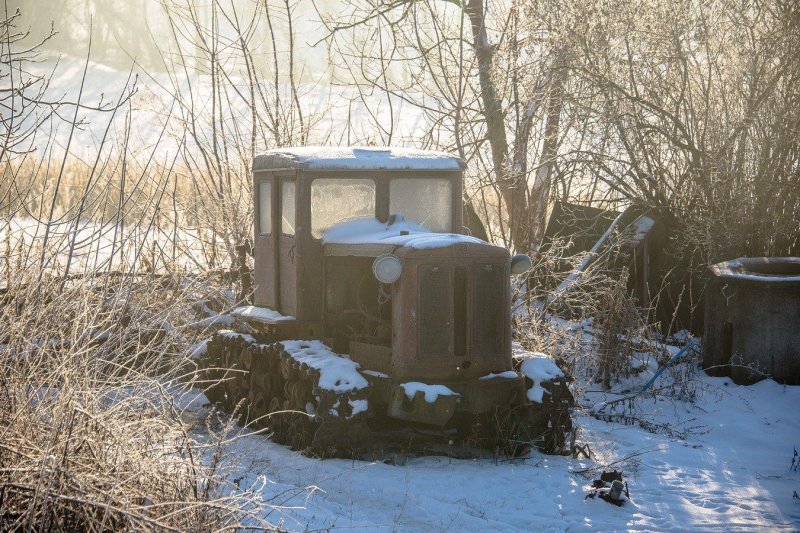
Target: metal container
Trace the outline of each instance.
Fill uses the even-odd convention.
[[[718,376],[729,375],[737,384],[750,384],[769,377],[786,384],[800,384],[800,257],[756,257],[735,259],[710,266],[710,279],[706,293],[704,351],[704,366],[708,374]]]

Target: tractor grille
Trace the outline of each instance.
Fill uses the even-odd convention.
[[[419,270],[419,356],[432,356],[450,353],[450,322],[451,312],[449,303],[451,299],[451,271],[450,267],[430,266],[421,266]]]
[[[504,270],[503,266],[486,264],[477,266],[473,271],[472,281],[473,303],[472,337],[471,350],[473,356],[493,355],[503,348],[505,313],[503,309],[505,299]]]
[[[418,272],[419,287],[418,302],[418,354],[423,357],[436,356],[478,357],[495,355],[504,350],[505,292],[506,271],[503,264],[475,264],[471,266],[438,266],[428,265],[420,266]]]

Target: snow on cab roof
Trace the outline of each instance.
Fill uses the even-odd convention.
[[[467,168],[461,159],[445,152],[404,148],[380,147],[339,147],[307,146],[301,147],[273,149],[255,157],[253,163],[253,171],[283,168],[295,168],[315,170],[460,170]]]

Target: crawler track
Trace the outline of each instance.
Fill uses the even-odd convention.
[[[365,420],[369,389],[365,388],[339,392],[319,387],[321,371],[295,359],[285,348],[283,342],[259,344],[250,336],[228,332],[215,334],[208,344],[208,353],[203,365],[208,381],[219,383],[210,387],[206,392],[209,400],[220,403],[227,410],[238,415],[241,422],[260,428],[268,428],[275,442],[323,456],[338,455],[340,449],[354,443],[366,428]]]
[[[386,406],[371,403],[369,386],[336,392],[320,386],[321,371],[299,360],[288,351],[284,342],[259,343],[252,336],[231,332],[218,332],[209,341],[207,354],[202,364],[206,378],[212,385],[205,390],[210,401],[221,404],[225,410],[238,416],[240,422],[270,432],[273,441],[318,457],[372,457],[376,454],[404,452],[471,457],[489,454],[518,455],[527,451],[533,445],[551,453],[562,450],[571,427],[569,412],[572,397],[565,382],[553,384],[544,404],[520,405],[458,421],[448,427],[439,429],[402,426],[399,422],[385,416]]]

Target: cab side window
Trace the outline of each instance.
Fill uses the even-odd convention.
[[[281,183],[282,190],[281,193],[281,233],[285,235],[295,235],[295,219],[296,209],[295,182],[286,180]]]
[[[259,213],[258,220],[258,228],[260,234],[270,234],[272,230],[272,184],[270,181],[263,181],[258,183],[258,209]]]

